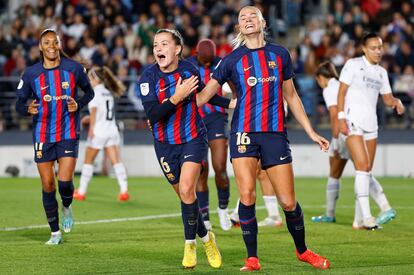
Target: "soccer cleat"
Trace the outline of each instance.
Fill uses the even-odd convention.
[[[220,268],[222,264],[222,258],[216,242],[214,233],[212,231],[208,231],[209,237],[209,241],[208,241],[203,244],[204,246],[208,261],[209,265],[214,268]]]
[[[68,207],[64,207],[63,205],[62,210],[62,215],[63,213],[62,222],[62,227],[64,232],[67,233],[71,232],[74,223],[73,219],[72,210],[70,206]]]
[[[234,228],[235,227],[240,227],[240,221],[238,213],[234,212],[232,212],[230,216],[230,220]]]
[[[250,257],[246,259],[245,262],[244,266],[241,269],[240,267],[240,271],[259,271],[261,268],[259,261],[257,257]]]
[[[319,216],[315,216],[311,218],[312,222],[319,223],[334,223],[336,222],[336,218],[335,217],[331,217],[323,215]]]
[[[62,235],[60,231],[59,230],[56,234],[52,233],[50,239],[46,242],[44,243],[47,245],[58,245],[62,243]]]
[[[301,261],[306,262],[312,265],[314,268],[319,269],[327,269],[330,267],[330,263],[329,260],[315,253],[309,249],[307,249],[304,253],[300,254],[296,251],[297,258]]]
[[[128,201],[130,198],[129,193],[127,192],[123,192],[125,193],[120,193],[118,197],[118,200],[122,202]]]
[[[219,218],[221,228],[225,231],[229,231],[231,228],[232,227],[232,223],[229,216],[227,208],[225,209],[217,208],[217,211]]]
[[[280,216],[276,216],[278,217],[267,217],[263,220],[258,223],[258,227],[281,227],[283,224],[281,219]]]
[[[379,225],[385,224],[392,220],[396,218],[396,211],[393,209],[389,209],[389,210],[379,213],[381,214],[377,217],[376,222]]]
[[[73,194],[73,199],[74,199],[78,201],[82,201],[86,200],[86,195],[84,194],[79,193],[78,189],[77,191],[76,189]]]
[[[364,219],[362,223],[362,228],[366,229],[367,230],[373,231],[380,230],[383,228],[377,224],[375,218],[373,217],[369,217],[371,218]]]
[[[209,220],[205,220],[204,223],[205,226],[208,231],[211,231],[212,229],[212,225],[210,221]]]
[[[184,250],[184,254],[182,262],[183,267],[187,269],[188,268],[193,268],[196,266],[197,262],[196,243],[186,243],[185,246]]]

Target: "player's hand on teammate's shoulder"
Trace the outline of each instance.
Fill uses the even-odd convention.
[[[75,100],[71,97],[69,97],[69,100],[67,102],[68,111],[70,112],[74,112],[77,111],[78,105]]]
[[[173,96],[171,98],[170,96],[170,101],[175,105],[182,101],[182,100],[188,96],[195,90],[198,88],[198,77],[194,75],[193,75],[189,78],[188,78],[183,81],[181,77],[180,76],[177,82],[176,89],[176,90]]]
[[[29,104],[28,109],[28,113],[32,115],[34,115],[38,114],[38,108],[40,104],[38,104],[36,99],[34,100]]]

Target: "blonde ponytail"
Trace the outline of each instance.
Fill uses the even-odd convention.
[[[126,89],[125,85],[117,78],[107,66],[103,66],[102,68],[100,67],[93,67],[90,72],[93,77],[103,83],[106,88],[116,97],[120,97],[121,96],[125,93]]]

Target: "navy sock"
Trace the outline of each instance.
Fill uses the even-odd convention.
[[[200,210],[198,217],[197,231],[197,235],[201,238],[207,235],[207,230],[205,226],[204,221],[202,217],[201,211]]]
[[[58,207],[58,203],[56,199],[56,191],[48,192],[46,192],[42,190],[42,197],[43,205],[50,228],[52,232],[60,231],[59,230],[59,224]]]
[[[186,204],[183,202],[181,202],[181,206],[182,218],[184,227],[185,239],[188,240],[192,240],[196,239],[197,226],[198,220],[199,209],[197,199],[196,201],[190,204]]]
[[[217,187],[218,200],[218,204],[220,209],[226,209],[228,206],[230,194],[229,187],[229,185],[226,185],[228,186],[224,189],[221,189]]]
[[[297,201],[296,207],[294,211],[284,211],[286,219],[287,226],[290,233],[294,240],[295,245],[297,250],[300,254],[304,253],[307,249],[305,242],[305,233],[304,220],[302,210],[299,203]]]
[[[198,203],[200,208],[200,212],[204,221],[209,221],[209,190],[201,192],[196,192]]]
[[[58,185],[59,191],[62,201],[62,203],[64,207],[68,207],[71,205],[73,198],[74,187],[73,182],[72,180],[68,181],[64,181],[58,180]]]
[[[255,204],[247,206],[240,202],[239,206],[239,210],[240,224],[244,241],[246,246],[247,250],[248,257],[257,257],[257,239],[258,229],[257,222],[255,214]]]

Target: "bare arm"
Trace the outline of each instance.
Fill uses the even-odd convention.
[[[395,98],[392,94],[393,93],[387,93],[382,95],[382,98],[385,105],[392,108],[396,110],[398,115],[402,115],[404,113],[405,109],[400,99]]]
[[[324,138],[320,136],[314,131],[308,118],[305,112],[304,108],[295,88],[292,79],[290,79],[283,82],[283,87],[284,97],[292,113],[297,120],[304,129],[310,138],[315,142],[319,144],[322,150],[327,151],[329,147],[329,142]]]
[[[329,112],[331,128],[331,133],[333,138],[338,138],[339,132],[338,118],[337,115],[338,111],[338,107],[335,105],[329,107]]]
[[[199,93],[198,93],[196,98],[197,100],[197,106],[199,107],[203,105],[209,101],[217,92],[220,87],[220,84],[213,78],[211,78],[208,82],[203,90]]]
[[[344,107],[345,97],[349,86],[341,82],[340,85],[338,95],[338,114],[341,113],[341,118],[338,117],[338,122],[339,130],[342,134],[347,135],[348,135],[349,131],[345,120]]]

